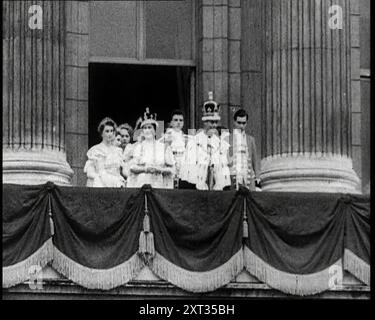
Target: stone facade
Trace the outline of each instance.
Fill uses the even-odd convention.
[[[89,80],[88,76],[89,56],[89,1],[66,1],[66,37],[67,49],[65,62],[66,82],[66,95],[65,99],[66,107],[66,147],[67,159],[74,172],[72,180],[72,185],[86,185],[86,176],[83,171],[86,160],[86,152],[88,145],[88,94]]]
[[[255,138],[262,159],[264,190],[332,191],[361,192],[360,178],[366,186],[369,182],[369,101],[361,102],[361,96],[369,94],[369,38],[361,30],[369,30],[369,18],[363,19],[360,13],[367,14],[368,0],[339,0],[335,3],[343,7],[343,30],[331,30],[327,28],[329,1],[227,0],[198,0],[196,4],[195,65],[196,127],[200,126],[201,107],[209,90],[214,91],[215,98],[222,106],[223,125],[232,129],[232,115],[240,105],[250,113],[248,130]],[[60,4],[55,1],[5,1],[3,5],[4,34],[3,111],[3,172],[4,182],[30,183],[51,180],[61,184],[85,185],[84,166],[88,144],[88,106],[90,14],[90,1],[66,1]],[[44,30],[32,30],[27,29],[28,6],[39,3],[44,8]]]

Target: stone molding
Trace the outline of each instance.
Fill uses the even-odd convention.
[[[261,164],[261,172],[260,177],[262,181],[262,191],[310,192],[328,192],[349,193],[360,194],[360,180],[353,169],[352,159],[348,157],[339,155],[327,155],[306,153],[304,154],[293,154],[272,156],[262,159]]]
[[[41,149],[32,149],[28,150],[24,149],[7,149],[3,149],[3,183],[21,184],[28,185],[34,185],[43,184],[50,181],[58,185],[71,185],[71,179],[73,175],[73,172],[66,160],[66,156],[65,152],[55,150]]]

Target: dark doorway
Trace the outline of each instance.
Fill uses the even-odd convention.
[[[157,120],[164,120],[166,126],[169,121],[171,111],[175,109],[181,109],[185,115],[185,128],[189,128],[190,90],[190,79],[191,67],[132,65],[99,63],[91,63],[89,66],[89,147],[102,141],[97,132],[97,127],[100,121],[105,117],[111,117],[118,125],[126,122],[134,127],[136,121],[143,113],[146,107],[149,107],[152,113],[157,113]]]

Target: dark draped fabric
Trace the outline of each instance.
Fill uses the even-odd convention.
[[[245,245],[250,248],[252,252],[260,257],[266,262],[279,270],[295,274],[306,274],[319,271],[330,266],[340,258],[343,252],[345,223],[346,218],[343,204],[340,200],[340,195],[303,193],[288,194],[275,192],[267,194],[267,193],[247,193],[249,236],[245,241]]]
[[[366,263],[370,264],[370,202],[368,197],[364,196],[348,196],[343,198],[343,202],[345,202],[346,215],[345,238],[345,248],[350,250],[361,259],[365,261]]]
[[[10,287],[30,278],[29,269],[35,265],[45,266],[48,262],[59,272],[76,283],[88,288],[110,289],[134,279],[146,263],[156,275],[183,289],[194,292],[206,292],[214,290],[232,281],[244,269],[273,288],[292,294],[301,295],[314,294],[332,288],[332,277],[338,269],[349,271],[365,284],[370,285],[370,200],[368,196],[318,193],[250,192],[242,188],[238,191],[165,190],[145,186],[140,189],[119,189],[75,187],[59,187],[49,183],[37,186],[3,185],[3,287]]]
[[[17,185],[3,185],[3,194],[2,198],[3,204],[3,211],[2,215],[3,221],[3,235],[2,239],[3,249],[3,267],[11,266],[24,260],[33,254],[42,247],[45,242],[51,237],[48,213],[48,197],[50,185],[44,185],[24,187]]]
[[[150,195],[148,204],[151,218],[151,226],[155,239],[155,250],[172,263],[188,270],[201,272],[211,270],[220,266],[227,261],[242,248],[242,207],[243,203],[241,197],[237,196],[235,191],[220,192],[216,191],[200,192],[189,190],[153,190]]]
[[[109,269],[124,262],[137,252],[139,233],[141,229],[143,214],[143,197],[137,188],[126,192],[122,189],[90,188],[81,187],[77,188],[59,187],[52,190],[52,209],[55,228],[55,234],[53,240],[55,247],[70,258],[85,266],[96,269]]]
[[[248,226],[248,236],[245,240],[244,253],[244,265],[246,270],[263,282],[274,288],[293,295],[310,295],[322,292],[342,283],[343,277],[343,269],[348,270],[364,283],[370,286],[369,223],[369,198],[350,195],[314,193],[286,193],[282,192],[262,193],[251,192],[245,195],[246,199]]]

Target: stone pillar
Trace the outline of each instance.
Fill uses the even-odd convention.
[[[265,91],[262,118],[263,129],[261,178],[263,182],[263,190],[272,191],[341,192],[357,193],[359,189],[359,179],[353,170],[351,155],[351,110],[352,106],[351,93],[351,77],[357,71],[352,69],[350,8],[353,0],[338,0],[334,1],[322,0],[264,0],[264,85]],[[330,29],[328,23],[331,16],[328,9],[332,5],[339,5],[342,9],[343,29]]]
[[[89,56],[89,1],[81,1],[64,1],[66,4],[66,30],[65,34],[66,38],[66,45],[65,68],[66,75],[65,80],[66,86],[65,90],[66,116],[66,124],[65,131],[66,141],[66,152],[67,160],[74,172],[72,179],[72,186],[85,186],[87,178],[83,170],[87,158],[86,154],[89,147],[88,138],[89,129],[88,110]]]
[[[34,184],[39,184],[51,181],[57,184],[69,185],[73,173],[66,160],[65,145],[65,1],[3,1],[3,183]],[[42,29],[30,29],[29,20],[33,13],[29,13],[29,8],[33,5],[39,5],[42,9]]]

